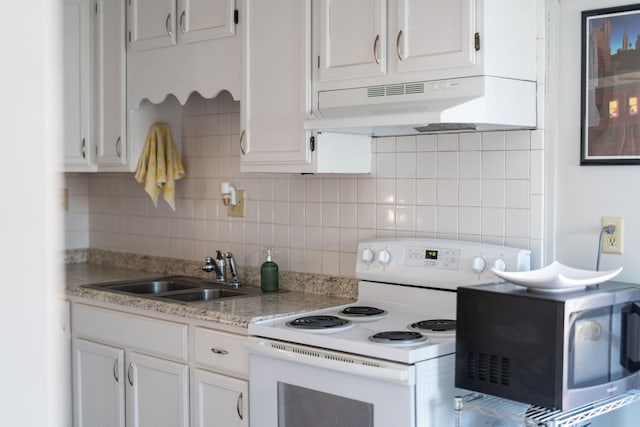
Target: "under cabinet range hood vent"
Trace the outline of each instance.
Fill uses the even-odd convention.
[[[377,136],[404,135],[438,132],[453,132],[535,128],[537,123],[536,104],[536,82],[488,76],[474,76],[444,80],[411,82],[322,91],[318,92],[314,114],[305,121],[305,127],[310,130],[326,130],[365,134]]]

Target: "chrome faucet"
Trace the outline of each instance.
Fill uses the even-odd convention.
[[[240,282],[237,273],[236,263],[233,255],[231,252],[227,252],[216,250],[217,254],[215,259],[209,256],[205,258],[205,263],[201,269],[206,272],[211,272],[215,271],[216,275],[216,282],[221,282],[219,283],[230,285],[236,288],[240,286]],[[231,278],[227,280],[227,264]]]

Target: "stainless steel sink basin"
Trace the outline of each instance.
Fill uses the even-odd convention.
[[[171,280],[153,280],[155,281],[133,283],[120,285],[115,285],[110,287],[111,290],[116,290],[122,292],[140,294],[156,294],[173,291],[180,290],[194,289],[198,287],[197,285],[187,284],[178,282]]]
[[[261,295],[260,288],[235,288],[230,284],[183,276],[168,276],[164,277],[144,280],[126,281],[87,285],[83,287],[145,298],[183,303],[192,303],[212,301],[237,297]]]
[[[246,293],[240,291],[223,289],[200,289],[200,290],[164,295],[160,298],[186,302],[205,301],[210,301],[219,299],[246,295]]]

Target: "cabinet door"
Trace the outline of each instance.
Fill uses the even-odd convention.
[[[327,81],[344,78],[352,78],[385,75],[387,67],[387,0],[321,0],[319,13],[320,17],[319,32],[320,45],[316,64],[319,68],[318,81]]]
[[[95,140],[97,147],[97,157],[96,162],[101,166],[123,166],[126,162],[126,109],[125,105],[126,93],[125,79],[126,73],[126,43],[125,2],[118,0],[96,0],[95,16],[94,49],[95,79],[94,91],[95,121]]]
[[[179,25],[182,41],[187,43],[223,37],[235,35],[235,24],[234,20],[235,4],[235,0],[181,0],[181,6],[179,20]]]
[[[125,401],[124,350],[109,346],[75,338],[72,343],[73,351],[74,427],[125,427]]]
[[[91,60],[90,55],[91,37],[90,0],[64,0],[63,7],[64,32],[63,36],[64,70],[64,158],[65,171],[86,171],[90,169],[92,163],[91,136],[90,132],[91,114]]]
[[[189,411],[188,366],[186,365],[134,352],[127,352],[127,392],[127,427],[189,427]]]
[[[470,66],[475,64],[476,53],[474,40],[476,16],[475,7],[476,0],[397,0],[397,26],[395,34],[390,34],[390,42],[393,47],[389,56],[393,56],[397,71],[407,71],[424,70]]]
[[[192,381],[193,387],[192,393],[194,397],[193,410],[194,427],[245,427],[249,426],[247,401],[248,393],[248,382],[201,370],[195,368]]]
[[[174,45],[176,44],[176,0],[129,0],[130,7],[129,44],[130,49],[136,51]]]
[[[241,104],[241,170],[250,171],[251,166],[304,165],[311,163],[311,151],[309,145],[309,135],[304,128],[304,120],[310,110],[309,64],[310,44],[310,0],[247,0],[245,8],[244,73],[243,98]]]

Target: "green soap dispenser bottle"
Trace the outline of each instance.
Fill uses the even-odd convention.
[[[272,261],[272,256],[271,254],[272,248],[266,248],[267,252],[266,260],[261,266],[261,288],[263,292],[274,292],[278,291],[279,287],[279,280],[278,265]]]

